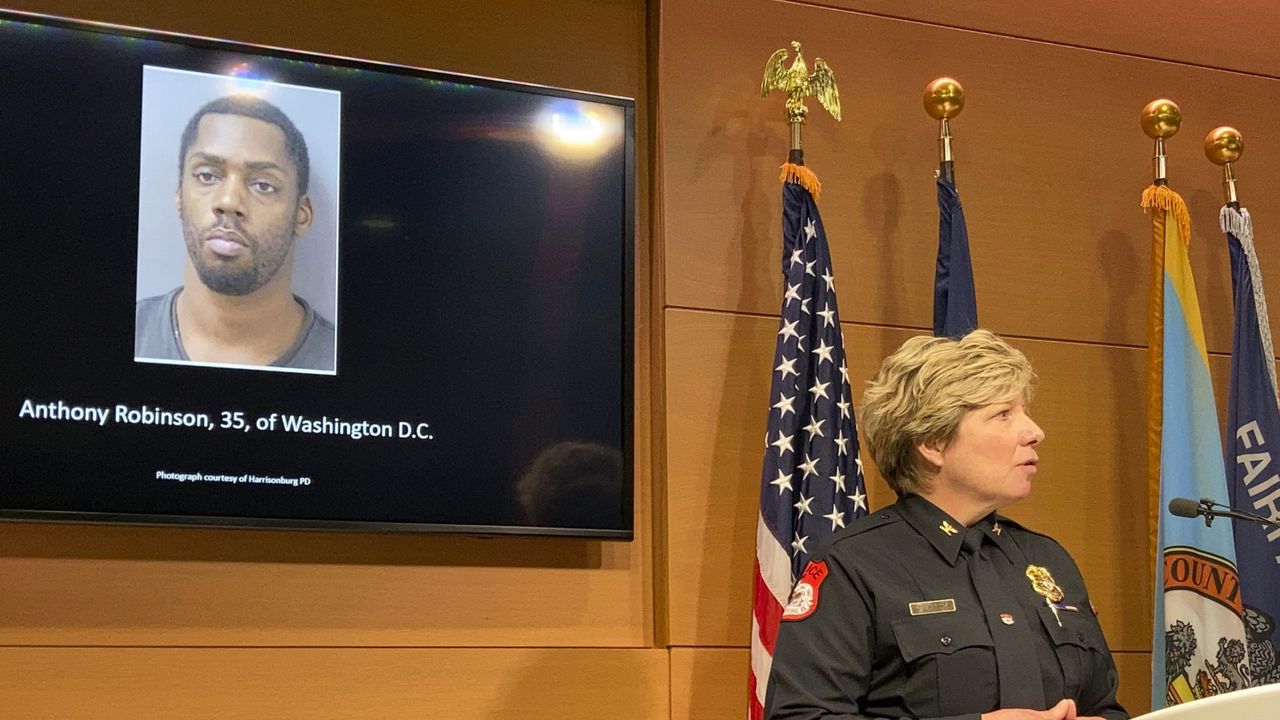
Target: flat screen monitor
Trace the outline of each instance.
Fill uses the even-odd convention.
[[[631,377],[634,202],[634,103],[630,99],[5,11],[0,14],[0,214],[8,235],[0,274],[0,519],[19,520],[632,537]]]

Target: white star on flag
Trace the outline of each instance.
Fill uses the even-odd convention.
[[[791,488],[792,478],[792,473],[785,474],[780,470],[778,470],[778,477],[769,484],[778,486],[779,495],[781,495]]]
[[[822,431],[821,427],[823,421],[820,420],[815,416],[808,425],[803,428],[809,433],[809,437],[811,441],[815,435],[821,437],[825,437],[825,435]]]
[[[784,453],[792,451],[792,442],[794,435],[784,435],[779,429],[778,434],[779,438],[770,444],[778,449],[779,457],[781,457]]]
[[[789,358],[783,357],[781,364],[774,369],[783,373],[783,380],[789,375],[798,375],[795,364],[799,358]]]
[[[838,507],[833,506],[831,514],[823,515],[822,517],[831,520],[831,530],[834,531],[837,527],[841,528],[845,527],[844,518],[844,513],[839,510]]]
[[[794,413],[794,404],[795,396],[788,396],[780,393],[778,402],[773,405],[772,407],[780,409],[781,413],[781,417],[785,417],[788,412]]]
[[[825,338],[820,340],[819,346],[813,349],[811,353],[819,356],[819,364],[823,361],[832,362],[832,352],[836,347],[827,345]]]
[[[816,467],[819,461],[819,457],[812,457],[806,454],[806,461],[798,466],[798,469],[804,470],[804,478],[806,478],[810,475],[818,475]]]
[[[866,496],[861,490],[861,488],[856,488],[854,493],[848,496],[851,501],[853,502],[855,509],[860,509],[864,511],[868,511],[868,507],[866,503]]]
[[[803,516],[805,514],[813,514],[809,506],[812,502],[813,498],[811,497],[806,498],[801,492],[798,501],[793,505],[797,510],[799,515]]]
[[[834,312],[828,305],[825,309],[817,314],[823,318],[824,322],[824,327],[833,326],[834,324]]]

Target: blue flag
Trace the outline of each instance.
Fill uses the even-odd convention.
[[[978,327],[975,291],[965,219],[956,188],[952,182],[939,174],[937,178],[937,197],[939,209],[939,241],[935,279],[933,332],[935,336],[958,338]]]
[[[1230,249],[1235,317],[1227,420],[1226,471],[1230,504],[1280,521],[1280,454],[1272,454],[1271,449],[1280,449],[1280,405],[1277,401],[1275,363],[1264,292],[1253,242],[1251,221],[1247,210],[1227,207],[1221,209],[1221,223]],[[1280,671],[1275,644],[1280,638],[1274,631],[1280,616],[1280,529],[1271,531],[1250,522],[1233,522],[1237,567],[1243,598],[1247,650],[1244,662],[1249,686],[1280,682]]]

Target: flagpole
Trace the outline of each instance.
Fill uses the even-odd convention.
[[[747,720],[763,720],[773,653],[783,615],[799,613],[800,600],[793,602],[792,590],[809,564],[809,556],[832,534],[867,511],[843,340],[835,292],[835,280],[830,251],[817,204],[821,186],[815,174],[803,164],[802,127],[808,111],[803,101],[812,96],[839,122],[842,113],[833,71],[820,57],[815,59],[812,74],[801,54],[800,42],[792,42],[793,60],[787,47],[775,51],[767,62],[761,86],[762,97],[781,89],[786,95],[785,114],[791,130],[788,160],[781,168],[784,295],[782,299],[770,391],[771,409],[768,416],[757,528]]]
[[[1177,133],[1183,120],[1179,106],[1172,100],[1161,98],[1152,101],[1145,106],[1141,115],[1141,126],[1144,132],[1154,140],[1154,186],[1167,186],[1167,158],[1164,141]]]
[[[1235,310],[1226,419],[1227,425],[1224,465],[1228,484],[1227,497],[1230,504],[1265,509],[1266,503],[1256,503],[1259,468],[1248,461],[1257,456],[1266,438],[1280,437],[1280,407],[1277,403],[1276,363],[1268,310],[1249,212],[1240,205],[1232,163],[1241,157],[1244,147],[1240,132],[1224,125],[1206,135],[1204,150],[1210,161],[1223,166],[1225,204],[1219,216],[1231,259],[1231,275]],[[1257,624],[1257,618],[1280,618],[1280,567],[1276,563],[1268,532],[1242,523],[1233,523],[1235,559],[1248,632],[1250,671],[1247,684],[1253,686],[1280,682],[1280,670],[1273,661],[1280,638],[1275,632],[1274,622]]]
[[[1236,185],[1237,180],[1232,166],[1242,155],[1244,148],[1242,134],[1233,127],[1223,126],[1210,131],[1204,141],[1204,152],[1210,161],[1223,167],[1224,200],[1227,206],[1235,210],[1241,209]]]
[[[965,217],[955,185],[954,158],[950,123],[963,109],[965,99],[963,87],[954,78],[940,77],[929,83],[924,90],[923,103],[926,112],[939,122],[939,165],[935,177],[939,214],[939,235],[934,287],[934,336],[958,338],[978,327],[975,287]]]
[[[923,101],[926,112],[940,123],[939,142],[939,175],[954,185],[954,158],[949,121],[960,113],[964,105],[964,90],[958,81],[948,77],[942,77],[934,80],[927,85],[924,92]]]
[[[1161,97],[1148,103],[1140,112],[1140,125],[1144,133],[1154,140],[1153,184],[1142,193],[1142,205],[1152,213],[1152,249],[1149,276],[1148,305],[1147,413],[1148,483],[1148,551],[1155,564],[1154,630],[1152,664],[1152,709],[1162,708],[1167,701],[1167,688],[1163,672],[1166,667],[1163,582],[1160,570],[1163,566],[1159,519],[1162,479],[1161,463],[1163,439],[1165,300],[1165,235],[1169,224],[1189,224],[1183,202],[1168,186],[1165,141],[1179,130],[1182,118],[1177,103]]]

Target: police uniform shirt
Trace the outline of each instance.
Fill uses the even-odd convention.
[[[1057,542],[992,514],[969,532],[969,549],[965,547],[966,528],[924,498],[913,495],[862,519],[835,536],[811,561],[796,586],[779,628],[766,700],[766,717],[770,720],[853,720],[859,718],[978,718],[979,714],[1010,706],[1045,710],[1064,698],[1075,699],[1078,715],[1123,719],[1129,716],[1116,699],[1117,671],[1074,561]],[[1045,580],[1063,594],[1052,604],[1034,589],[1027,567],[1043,568],[1041,591],[1050,595]]]

